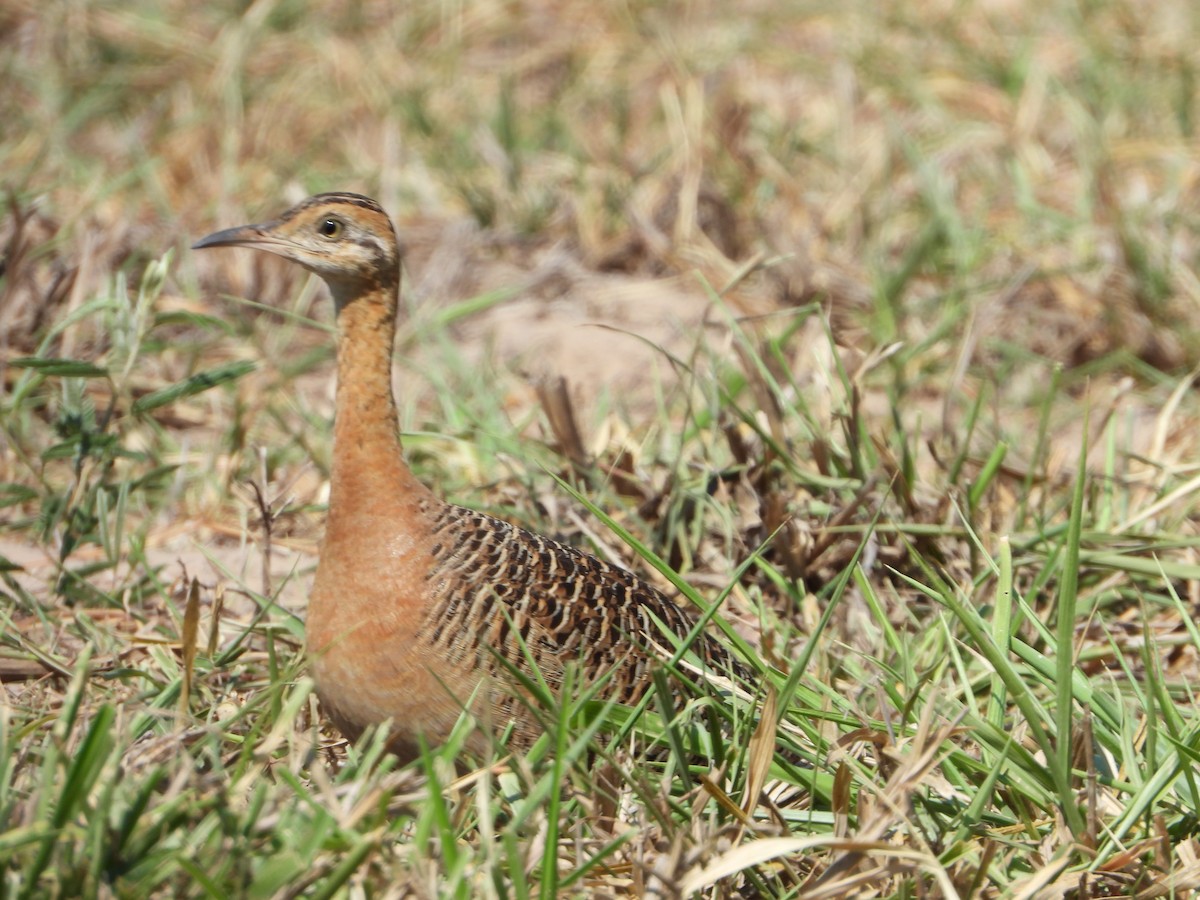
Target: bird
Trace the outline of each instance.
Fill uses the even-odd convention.
[[[328,511],[306,618],[307,651],[320,706],[338,730],[352,742],[370,727],[389,723],[388,748],[405,763],[447,740],[465,709],[494,732],[510,727],[508,749],[527,750],[542,731],[515,673],[532,678],[531,659],[549,688],[560,687],[571,660],[603,699],[634,705],[653,684],[652,671],[675,648],[663,639],[663,628],[682,639],[695,629],[697,614],[634,574],[588,553],[492,516],[444,501],[414,475],[403,455],[391,374],[403,253],[390,217],[377,202],[361,194],[337,192],[314,195],[270,221],[222,230],[200,239],[192,249],[243,247],[276,254],[323,278],[332,297],[336,322],[336,387]],[[706,672],[747,679],[747,665],[705,630],[690,645]],[[480,757],[496,745],[475,728],[466,747]]]

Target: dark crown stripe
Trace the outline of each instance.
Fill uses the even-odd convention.
[[[378,203],[369,197],[349,192],[332,192],[315,195],[289,210],[281,216],[281,221],[289,221],[297,216],[314,208],[319,207],[342,204],[372,211],[386,217],[386,213]]]

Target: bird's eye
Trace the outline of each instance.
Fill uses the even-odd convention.
[[[342,233],[343,227],[342,222],[335,218],[327,218],[320,223],[318,230],[321,235],[328,238],[336,238]]]

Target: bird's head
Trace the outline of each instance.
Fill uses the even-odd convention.
[[[210,234],[193,245],[193,249],[231,246],[252,248],[274,253],[297,263],[322,278],[329,286],[339,310],[356,297],[387,288],[393,294],[399,278],[400,247],[390,219],[378,203],[364,196],[350,193],[325,193],[311,197],[269,222],[236,227]]]

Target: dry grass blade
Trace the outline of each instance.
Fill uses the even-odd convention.
[[[761,838],[741,844],[705,865],[684,873],[678,888],[679,896],[690,896],[746,869],[780,857],[801,854],[841,843],[826,837],[791,838],[787,837]]]
[[[823,836],[803,838],[777,837],[750,841],[724,853],[704,866],[685,873],[679,884],[680,896],[690,896],[740,872],[772,860],[791,857],[821,849],[833,850],[860,858],[877,855],[903,861],[932,875],[942,891],[944,897],[954,898],[958,895],[951,880],[933,854],[914,850],[887,843],[839,839]],[[844,881],[830,881],[803,888],[800,897],[845,897],[848,886],[862,887],[859,876],[853,876]],[[873,875],[881,882],[893,876],[889,869],[882,869]]]
[[[1035,872],[1014,885],[1013,900],[1035,900],[1046,896],[1051,887],[1059,876],[1069,866],[1069,861],[1065,858],[1058,858],[1042,866]],[[1078,879],[1074,878],[1074,886],[1078,887]]]
[[[55,671],[38,660],[3,656],[0,660],[0,682],[11,681],[17,681],[40,678]]]
[[[184,717],[181,721],[182,726],[190,707],[196,655],[198,647],[200,612],[200,587],[198,579],[193,577],[190,581],[185,604],[185,608],[181,632],[182,680],[179,703],[180,710]]]
[[[550,424],[559,452],[568,458],[577,468],[585,469],[591,464],[577,421],[566,378],[560,375],[539,377],[534,383],[537,396]]]
[[[743,828],[751,823],[750,818],[718,783],[714,779],[710,773],[702,773],[699,777],[700,784],[704,789],[724,810],[737,818]]]
[[[757,806],[764,786],[767,780],[775,751],[777,726],[778,726],[777,693],[773,685],[768,685],[759,715],[759,721],[749,741],[746,790],[742,800],[741,809],[749,819]]]
[[[223,582],[217,585],[214,592],[206,651],[210,659],[215,657],[220,642],[220,625],[225,599],[225,586]]]

